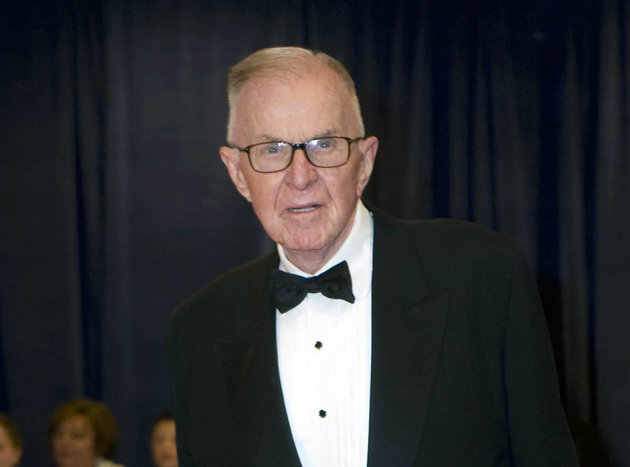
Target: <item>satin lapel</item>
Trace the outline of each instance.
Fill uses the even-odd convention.
[[[448,291],[434,291],[430,290],[420,263],[421,259],[403,228],[388,222],[379,222],[380,216],[375,215],[374,259],[372,317],[372,374],[368,467],[412,466],[415,460],[439,362],[448,306]]]
[[[251,334],[245,338],[245,343],[215,342],[215,348],[222,364],[235,418],[242,429],[249,449],[252,466],[299,466],[300,464],[292,437],[282,395],[277,360],[277,352],[275,326],[275,310],[270,302],[267,284],[269,267],[260,273],[262,278],[253,286],[247,302],[248,309],[245,313],[249,322],[246,328],[252,329]],[[277,263],[277,255],[274,263],[270,261],[269,266]]]

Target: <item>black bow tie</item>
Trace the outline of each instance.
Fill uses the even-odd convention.
[[[342,299],[350,303],[354,303],[355,298],[352,292],[352,284],[349,269],[346,261],[344,261],[317,276],[306,278],[297,275],[291,274],[275,269],[271,270],[269,284],[270,289],[275,301],[276,308],[282,313],[286,312],[301,303],[308,293],[316,293],[320,292],[327,297],[337,299]]]

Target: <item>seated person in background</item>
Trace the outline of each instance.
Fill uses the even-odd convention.
[[[48,431],[48,439],[52,449],[53,463],[55,467],[123,467],[109,460],[113,455],[119,436],[116,420],[110,410],[104,403],[89,399],[76,399],[61,404],[55,410],[52,416]]]
[[[0,413],[0,467],[14,467],[18,465],[20,461],[22,453],[22,438],[19,431],[15,425],[7,415]]]
[[[170,411],[165,411],[158,416],[154,421],[152,425],[150,442],[152,458],[153,462],[156,467],[178,467],[178,462],[176,449],[175,426],[174,418]]]

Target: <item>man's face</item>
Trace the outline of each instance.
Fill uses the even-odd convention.
[[[350,232],[357,201],[369,180],[378,144],[376,138],[372,137],[351,144],[351,156],[345,165],[333,168],[318,168],[309,163],[303,151],[296,151],[290,166],[283,171],[274,173],[258,173],[251,168],[246,153],[225,147],[220,148],[220,154],[239,192],[252,203],[255,212],[267,233],[273,240],[283,246],[291,262],[306,270],[321,267],[338,249]],[[242,147],[266,141],[282,141],[297,143],[328,135],[346,136],[352,138],[363,136],[349,97],[340,78],[327,68],[322,67],[302,78],[289,76],[284,80],[254,78],[243,87],[235,105],[232,129],[232,143]]]

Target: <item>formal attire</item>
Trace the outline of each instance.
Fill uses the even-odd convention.
[[[368,447],[371,350],[371,292],[373,248],[373,225],[371,216],[363,204],[359,202],[351,230],[346,240],[333,257],[313,275],[318,275],[343,261],[347,263],[351,277],[353,301],[329,298],[320,293],[310,293],[296,306],[287,313],[276,312],[276,334],[279,372],[283,397],[294,442],[303,467],[337,467],[366,466]],[[278,245],[279,269],[298,276],[311,277],[288,260],[282,247]]]
[[[446,220],[400,221],[374,210],[370,319],[367,467],[420,466],[572,466],[577,463],[559,396],[546,326],[533,278],[521,248],[515,240],[470,223]],[[283,361],[278,359],[286,344],[268,286],[270,271],[280,264],[276,250],[219,277],[178,308],[172,320],[169,335],[169,364],[172,375],[180,467],[241,466],[300,466],[299,424],[292,413],[297,395],[283,395]],[[360,426],[361,408],[352,415]],[[308,410],[318,408],[310,397]]]

